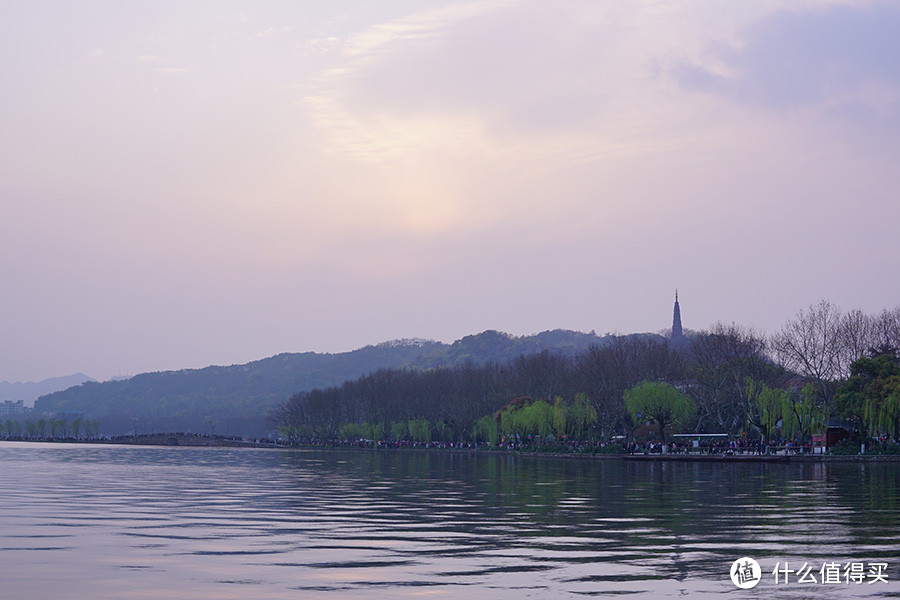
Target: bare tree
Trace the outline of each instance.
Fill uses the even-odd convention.
[[[849,377],[851,363],[868,354],[870,349],[876,346],[875,335],[875,319],[857,308],[846,313],[841,319],[839,357],[839,371],[842,378]]]
[[[744,422],[748,400],[746,382],[748,378],[775,386],[782,370],[771,364],[766,357],[766,342],[762,335],[734,324],[726,325],[720,323],[713,326],[710,330],[696,333],[691,339],[689,368],[690,378],[693,383],[688,392],[698,406],[697,425],[698,431],[732,432],[740,429]]]
[[[873,319],[872,328],[872,336],[873,342],[870,354],[874,354],[879,352],[886,353],[900,353],[900,305],[891,310],[886,309]]]
[[[842,335],[842,318],[840,309],[825,299],[816,304],[812,305],[806,310],[800,310],[772,339],[772,348],[778,361],[787,369],[798,373],[813,380],[821,399],[827,403],[833,396],[835,381],[843,375],[841,369]]]

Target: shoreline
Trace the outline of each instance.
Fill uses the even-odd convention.
[[[285,446],[277,444],[273,441],[257,440],[246,441],[242,439],[204,434],[166,433],[129,436],[119,436],[112,438],[93,438],[87,439],[65,438],[39,438],[35,439],[21,438],[4,439],[0,441],[9,442],[41,443],[114,445],[143,446],[194,447],[263,448],[284,448]]]
[[[690,454],[625,454],[571,453],[473,448],[364,447],[352,446],[308,445],[287,446],[267,440],[244,441],[240,439],[202,434],[150,434],[135,436],[124,436],[107,439],[21,439],[8,439],[0,441],[9,442],[75,444],[171,447],[241,448],[293,450],[319,450],[390,453],[395,452],[483,455],[536,458],[555,458],[586,460],[619,460],[625,462],[685,462],[726,463],[771,463],[775,464],[848,462],[869,463],[900,463],[900,455],[876,455],[780,454],[758,455]]]

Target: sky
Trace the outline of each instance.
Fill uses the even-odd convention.
[[[339,352],[398,338],[456,339],[491,328],[520,336],[558,328],[607,333],[659,331],[671,326],[673,295],[678,290],[684,327],[700,330],[722,321],[773,333],[798,311],[824,298],[843,308],[877,312],[900,304],[900,197],[900,4],[874,1],[554,0],[135,1],[6,1],[0,4],[0,352],[0,380],[31,381],[78,372],[100,379],[143,372],[242,363],[284,352]]]

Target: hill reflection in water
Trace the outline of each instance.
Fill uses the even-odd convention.
[[[0,443],[0,545],[3,549],[4,595],[17,598],[286,598],[558,598],[624,594],[630,597],[710,597],[734,591],[745,597],[840,598],[896,595],[900,549],[900,464],[772,464],[640,463],[456,453],[109,447]],[[771,571],[778,562],[819,567],[829,562],[888,562],[888,584],[775,584]],[[738,591],[727,574],[733,560],[753,556],[763,567],[763,580],[754,590]]]

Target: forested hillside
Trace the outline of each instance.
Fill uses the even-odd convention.
[[[623,399],[625,391],[643,381],[667,381],[686,389],[698,407],[691,426],[700,431],[733,432],[745,425],[748,402],[746,383],[748,378],[773,387],[782,386],[792,375],[776,365],[765,355],[762,340],[734,326],[696,334],[674,343],[660,336],[612,336],[605,343],[567,354],[548,350],[520,355],[509,362],[469,363],[426,370],[383,369],[335,387],[299,393],[281,408],[278,416],[284,434],[300,441],[307,439],[341,439],[361,432],[376,436],[411,436],[419,441],[438,439],[446,441],[469,440],[479,437],[476,425],[481,420],[483,432],[490,427],[490,420],[499,422],[503,408],[528,409],[535,401],[546,407],[543,420],[550,423],[549,405],[555,405],[569,415],[563,417],[585,434],[587,424],[597,438],[608,439],[630,427]],[[538,418],[519,433],[537,433],[542,419]],[[578,411],[586,414],[575,420],[571,415]]]
[[[519,338],[492,330],[463,338],[451,344],[421,340],[398,340],[339,354],[283,354],[242,365],[142,374],[127,380],[85,384],[39,398],[32,418],[81,419],[99,423],[99,433],[110,434],[172,431],[261,436],[275,431],[269,418],[274,410],[282,430],[295,437],[346,437],[361,428],[382,432],[414,424],[423,437],[432,435],[472,438],[476,422],[510,405],[526,407],[527,399],[592,416],[591,433],[606,437],[623,432],[629,424],[624,392],[644,381],[667,382],[687,394],[696,408],[687,426],[697,431],[733,433],[751,428],[764,436],[797,434],[806,439],[812,430],[831,417],[845,417],[855,430],[896,436],[900,430],[900,377],[883,364],[896,364],[900,342],[900,307],[872,315],[855,310],[844,313],[825,300],[799,312],[770,338],[732,324],[669,339],[655,334],[606,336],[559,330]],[[530,417],[546,408],[540,404],[526,411]],[[860,360],[881,357],[873,364]]]
[[[517,337],[494,331],[468,336],[450,344],[424,340],[397,340],[342,353],[287,353],[245,364],[142,374],[120,381],[90,382],[42,397],[35,403],[36,411],[49,415],[70,415],[100,421],[101,432],[108,434],[131,432],[177,431],[245,435],[264,435],[272,429],[266,418],[270,411],[298,392],[334,386],[379,369],[394,368],[428,369],[463,364],[505,363],[522,354],[551,350],[570,356],[593,345],[603,345],[608,338],[578,332],[555,330],[531,336]]]
[[[277,412],[282,435],[294,441],[369,440],[428,442],[519,440],[588,440],[601,443],[633,434],[640,427],[655,427],[657,440],[665,440],[667,429],[754,437],[766,443],[774,439],[804,444],[836,418],[862,443],[871,438],[879,444],[900,437],[900,307],[872,315],[855,309],[845,313],[825,300],[798,312],[771,339],[736,325],[715,325],[711,330],[671,337],[636,335],[606,337],[603,343],[565,354],[553,351],[524,353],[510,361],[460,364],[420,371],[383,369],[337,386],[297,394]],[[481,342],[506,343],[502,338],[489,338]]]

